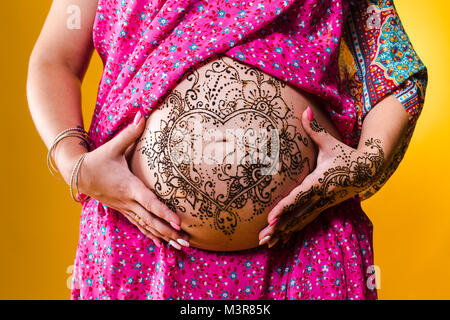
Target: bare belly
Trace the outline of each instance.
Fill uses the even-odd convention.
[[[165,203],[182,218],[181,228],[190,235],[191,246],[207,250],[220,251],[232,251],[248,249],[258,246],[258,232],[267,225],[267,215],[276,203],[303,180],[316,164],[317,150],[302,127],[301,116],[306,107],[310,106],[319,122],[335,137],[339,137],[336,129],[311,96],[257,69],[227,57],[211,58],[187,73],[147,120],[145,132],[139,140],[131,160],[131,170]]]

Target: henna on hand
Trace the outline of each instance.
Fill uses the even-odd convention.
[[[365,141],[365,145],[370,150],[365,152],[354,149],[350,151],[341,143],[336,144],[331,150],[338,151],[339,155],[334,158],[333,163],[337,165],[327,169],[319,179],[317,183],[313,185],[307,190],[297,194],[293,203],[284,207],[283,210],[284,214],[298,210],[300,211],[287,223],[283,229],[284,233],[296,231],[305,225],[305,221],[316,216],[322,211],[362,191],[373,183],[381,173],[384,165],[384,152],[381,146],[381,140],[372,138]],[[326,131],[314,119],[311,123],[311,129],[317,132]]]

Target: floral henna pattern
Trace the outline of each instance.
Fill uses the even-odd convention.
[[[372,152],[364,152],[363,156],[359,156],[353,161],[356,150],[347,152],[341,144],[336,145],[333,150],[340,149],[341,154],[333,161],[340,164],[329,169],[324,173],[322,178],[319,178],[318,183],[314,185],[306,191],[299,193],[296,197],[294,203],[284,207],[284,212],[291,212],[295,210],[302,210],[290,220],[284,228],[283,233],[285,237],[289,232],[293,232],[315,213],[319,211],[327,208],[338,202],[339,199],[345,199],[349,193],[349,187],[359,192],[374,182],[382,171],[384,160],[384,152],[381,146],[381,140],[371,138],[364,143]],[[317,122],[315,127],[321,130]]]
[[[328,132],[316,121],[318,120],[314,119],[310,122],[310,126],[313,131],[318,132]]]
[[[139,142],[137,151],[146,157],[148,167],[156,180],[154,191],[160,200],[168,205],[171,209],[189,213],[200,222],[189,227],[208,226],[223,233],[231,238],[238,224],[244,221],[248,222],[265,211],[275,201],[274,192],[288,179],[298,180],[310,172],[310,163],[307,157],[302,156],[301,149],[308,146],[308,139],[300,134],[293,122],[299,120],[281,96],[281,90],[286,84],[264,74],[256,68],[247,66],[222,57],[203,68],[191,68],[186,76],[190,87],[183,93],[174,90],[169,93],[160,108],[168,110],[169,116],[160,122],[160,128],[156,131],[147,130]],[[224,141],[230,139],[234,141],[232,149],[220,155],[215,164],[204,165],[208,159],[201,158],[197,146],[202,142],[209,133],[225,127],[234,128]],[[245,219],[239,215],[239,210],[252,213]],[[201,163],[194,160],[201,159]]]

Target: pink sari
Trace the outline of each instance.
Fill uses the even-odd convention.
[[[99,0],[94,29],[94,44],[104,63],[104,72],[99,88],[98,99],[89,133],[96,146],[100,146],[114,136],[130,122],[139,109],[147,114],[161,102],[170,90],[190,67],[212,55],[223,54],[254,66],[321,98],[326,109],[349,145],[354,145],[358,140],[357,122],[362,112],[340,76],[338,57],[349,5],[345,0],[304,0],[262,1],[249,6],[248,2],[176,0]],[[211,252],[193,248],[182,248],[181,252],[166,244],[159,249],[122,215],[93,199],[83,204],[80,228],[80,237],[74,266],[72,299],[377,299],[377,294],[373,280],[372,224],[362,210],[359,198],[355,197],[323,212],[316,220],[294,236],[285,244],[278,244],[269,249],[265,246],[238,252]]]

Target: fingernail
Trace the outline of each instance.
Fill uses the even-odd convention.
[[[181,250],[181,246],[176,242],[172,240],[171,241],[170,239],[169,244],[175,248],[175,249],[180,250]]]
[[[259,245],[262,245],[268,242],[271,237],[272,236],[268,235],[266,236],[259,241]]]
[[[171,221],[170,224],[172,227],[178,231],[182,230],[181,229],[180,226]]]
[[[156,240],[153,240],[155,244],[157,247],[161,247],[161,242],[160,241],[155,239]]]
[[[141,119],[142,118],[142,114],[141,111],[138,111],[135,116],[134,121],[133,120],[134,125],[137,125]]]
[[[177,242],[183,246],[188,247],[189,247],[190,243],[189,245],[189,242],[183,239],[179,238],[178,240],[177,238]]]
[[[269,226],[273,226],[278,220],[278,218],[275,218],[275,219],[269,222]]]
[[[278,242],[279,238],[275,238],[277,239],[273,242],[268,244],[268,248],[271,248],[272,247]]]
[[[313,113],[310,107],[308,106],[306,110],[309,121],[311,121],[315,118],[314,117]]]

